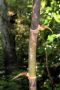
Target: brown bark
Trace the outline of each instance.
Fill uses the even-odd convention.
[[[32,20],[31,24],[30,33],[29,46],[29,90],[36,90],[37,89],[36,86],[36,52],[37,40],[37,36],[39,24],[39,19],[38,21],[39,17],[39,15],[40,11],[39,13],[40,9],[40,0],[33,0],[33,4],[32,15]]]

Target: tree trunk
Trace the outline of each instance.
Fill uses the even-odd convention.
[[[29,90],[36,90],[37,89],[36,86],[36,52],[37,38],[38,28],[39,24],[39,20],[37,19],[39,19],[40,9],[40,0],[33,0],[33,4],[32,15],[32,19],[30,31],[30,35],[29,46]]]
[[[13,48],[11,44],[12,41],[10,40],[9,31],[9,23],[10,25],[9,21],[9,17],[7,15],[7,8],[4,0],[0,0],[0,11],[1,9],[0,14],[0,29],[2,36],[3,43],[4,51],[4,59],[5,69],[5,73],[6,77],[11,73],[12,69],[12,68],[14,61],[15,58],[14,53],[12,48]],[[12,39],[13,41],[13,38]],[[10,43],[10,41],[11,41],[11,42]]]

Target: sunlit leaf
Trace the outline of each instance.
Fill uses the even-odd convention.
[[[59,38],[60,36],[60,34],[52,34],[54,35],[49,35],[47,40],[51,42],[54,42],[52,41],[56,38]]]
[[[53,41],[56,37],[56,35],[54,33],[53,35],[49,35],[47,40],[51,42],[53,42]]]
[[[53,16],[56,22],[60,23],[60,15],[55,13],[53,13]]]

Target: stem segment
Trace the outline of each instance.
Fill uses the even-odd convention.
[[[32,13],[32,20],[31,24],[30,33],[29,46],[29,90],[37,90],[36,85],[36,52],[37,40],[37,36],[38,30],[39,22],[38,18],[39,20],[39,15],[40,11],[39,13],[40,9],[40,0],[33,0],[33,4]]]

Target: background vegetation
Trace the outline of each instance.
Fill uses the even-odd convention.
[[[3,40],[1,32],[0,33],[0,90],[14,90],[12,89],[19,90],[27,90],[29,89],[28,84],[28,79],[26,77],[22,76],[16,79],[17,80],[12,80],[13,77],[20,73],[28,70],[28,50],[29,36],[29,32],[31,21],[32,5],[32,0],[6,0],[8,12],[10,10],[15,13],[14,14],[13,16],[9,16],[10,20],[9,33],[12,33],[10,34],[11,46],[15,39],[15,51],[16,55],[15,56],[15,60],[12,65],[13,67],[12,71],[9,75],[9,77],[10,78],[6,79],[5,72],[5,67],[4,63],[5,63],[4,59],[5,55],[4,48],[2,40],[3,42]],[[37,76],[37,90],[51,90],[51,82],[46,69],[46,52],[47,50],[48,64],[49,69],[52,79],[53,79],[54,87],[57,89],[55,90],[60,90],[60,0],[41,0],[40,11],[40,16],[39,20],[41,25],[46,26],[47,26],[51,29],[46,28],[48,29],[42,28],[44,29],[40,31],[38,35],[37,50],[37,59],[36,57],[37,62],[36,66]],[[12,38],[13,36],[15,37],[14,39]]]

